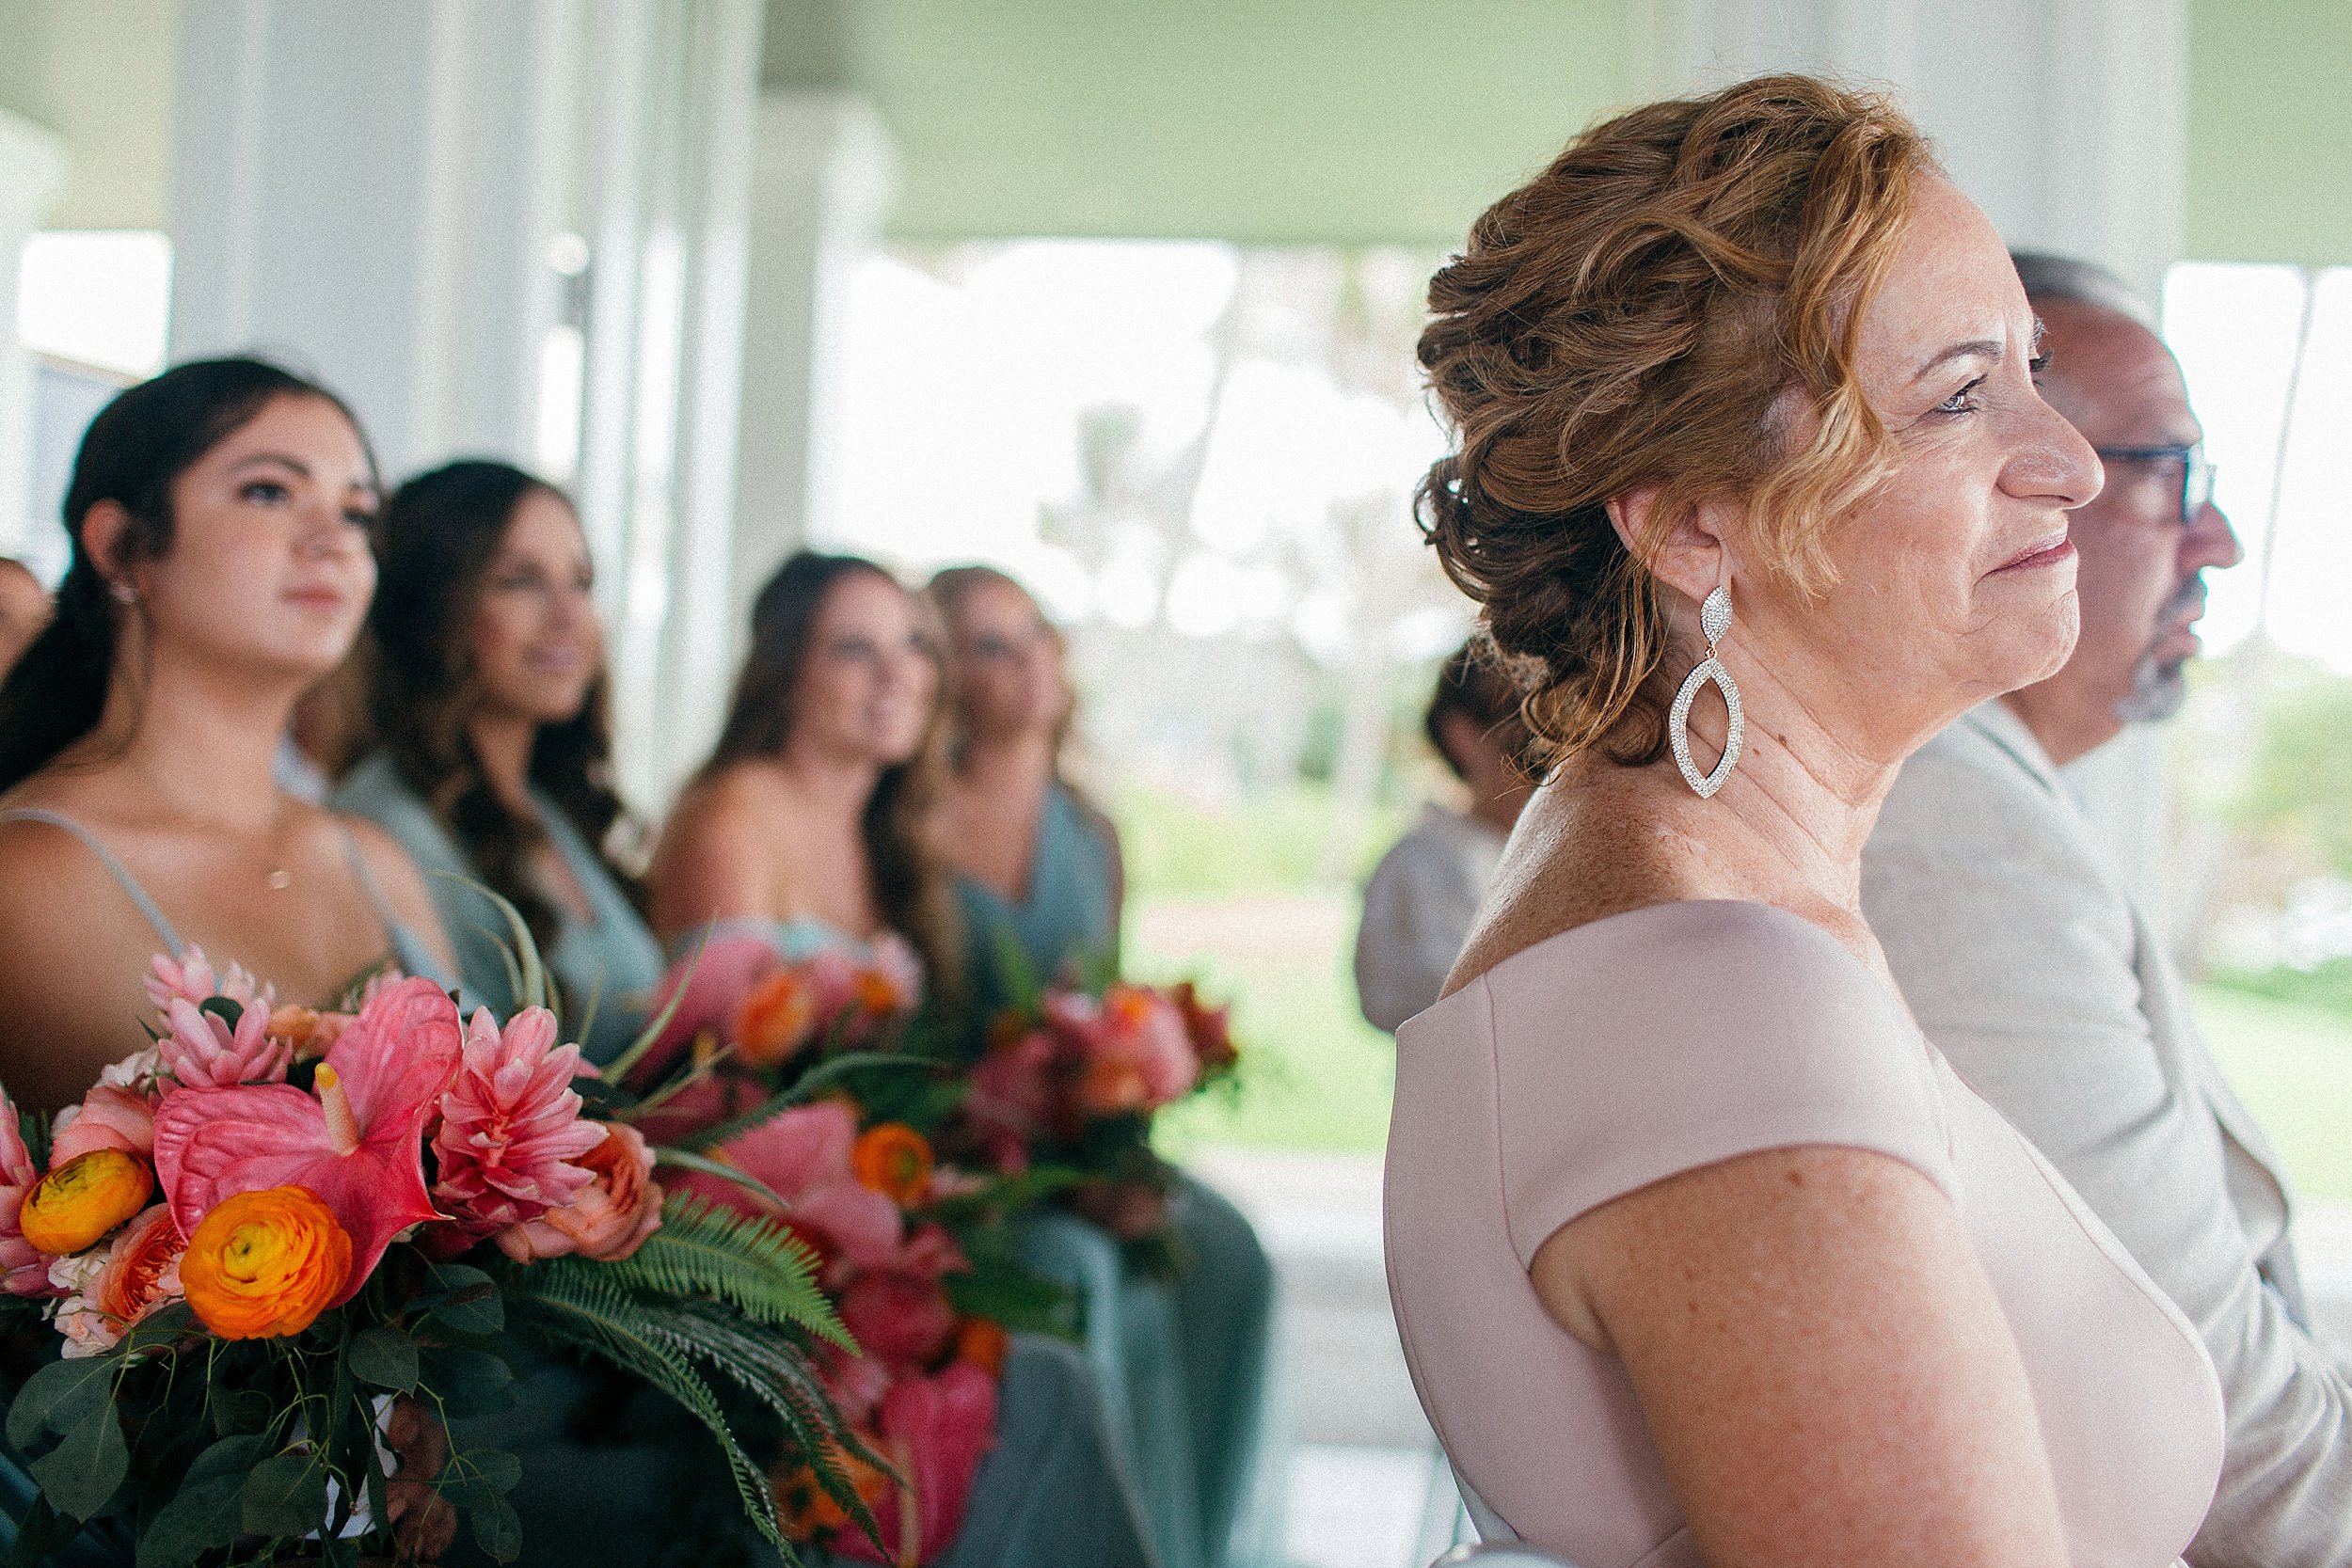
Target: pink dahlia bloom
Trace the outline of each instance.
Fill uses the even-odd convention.
[[[196,1006],[217,995],[237,1002],[242,1010],[270,1012],[274,991],[233,962],[225,973],[216,975],[199,946],[190,943],[181,960],[160,954],[153,956],[145,988],[159,1013],[168,1017],[171,1003],[176,999]]]
[[[0,1291],[20,1296],[47,1296],[56,1294],[48,1275],[49,1261],[22,1236],[18,1217],[24,1198],[39,1180],[21,1134],[19,1112],[4,1089],[0,1087]]]
[[[486,1007],[476,1011],[466,1033],[462,1065],[439,1101],[441,1123],[432,1141],[439,1166],[434,1198],[468,1230],[482,1234],[532,1220],[572,1203],[596,1177],[576,1162],[604,1143],[605,1127],[580,1117],[582,1101],[569,1086],[580,1065],[577,1044],[557,1045],[557,1021],[545,1007],[527,1007],[501,1029]]]
[[[53,1170],[80,1155],[103,1148],[115,1148],[151,1160],[154,1137],[154,1102],[147,1096],[125,1088],[103,1084],[92,1088],[79,1105],[60,1112],[54,1126],[50,1164]]]
[[[284,1083],[293,1053],[290,1041],[272,1037],[268,1032],[269,1009],[265,1005],[245,1006],[233,1029],[218,1014],[203,1010],[183,996],[174,995],[167,1002],[165,1014],[171,1030],[157,1042],[163,1066],[183,1088],[224,1088],[245,1084]]]

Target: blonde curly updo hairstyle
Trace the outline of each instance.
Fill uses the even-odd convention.
[[[1452,579],[1483,606],[1486,636],[1518,678],[1535,761],[1546,769],[1592,746],[1629,766],[1655,761],[1666,752],[1666,617],[1659,585],[1641,561],[1702,500],[1729,497],[1743,503],[1765,567],[1811,591],[1829,583],[1823,531],[1883,479],[1888,440],[1854,376],[1854,338],[1906,231],[1915,178],[1935,166],[1921,134],[1885,100],[1801,75],[1756,78],[1704,98],[1648,104],[1586,130],[1538,178],[1497,202],[1473,226],[1466,250],[1434,277],[1419,355],[1458,448],[1429,469],[1418,499],[1420,521]],[[1608,499],[1651,485],[1659,488],[1645,537],[1629,552],[1606,515]]]

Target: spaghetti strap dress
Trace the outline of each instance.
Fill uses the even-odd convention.
[[[1085,1341],[1164,1568],[1223,1568],[1269,1560],[1279,1549],[1281,1456],[1267,1440],[1265,1414],[1274,1303],[1273,1267],[1248,1219],[1225,1196],[1180,1171],[1170,1217],[1192,1264],[1174,1283],[1135,1271],[1118,1242],[1100,1227],[1064,1211],[1040,1212],[1024,1228],[1025,1261],[1034,1271],[1077,1289],[1083,1305]],[[967,968],[983,1023],[1030,987],[1116,964],[1119,928],[1113,846],[1066,785],[1049,785],[1024,894],[1017,901],[967,876],[955,880],[968,947]]]
[[[1698,1568],[1700,1560],[1623,1367],[1557,1326],[1526,1272],[1543,1243],[1578,1215],[1671,1175],[1746,1153],[1817,1144],[1874,1150],[1915,1168],[1951,1200],[2017,1345],[2051,1466],[2071,1561],[2082,1568],[2168,1568],[2201,1525],[2220,1474],[2223,1412],[2213,1368],[2195,1331],[2046,1161],[1952,1072],[1883,983],[1832,936],[1790,913],[1756,902],[1671,902],[1571,928],[1518,952],[1403,1026],[1384,1195],[1389,1278],[1395,1317],[1417,1390],[1486,1534],[1516,1535],[1586,1568]]]

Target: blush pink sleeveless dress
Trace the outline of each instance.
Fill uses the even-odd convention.
[[[2219,1478],[2223,1426],[2218,1386],[2197,1334],[2048,1163],[1957,1077],[1876,976],[1827,933],[1781,910],[1749,902],[1683,902],[1651,906],[1571,929],[1518,952],[1401,1029],[1385,1196],[1389,1279],[1396,1321],[1421,1401],[1463,1481],[1511,1531],[1585,1568],[1699,1568],[1699,1561],[1623,1369],[1556,1326],[1525,1274],[1540,1244],[1580,1213],[1675,1173],[1764,1148],[1826,1144],[1881,1151],[1921,1171],[1954,1202],[2023,1355],[2075,1568],[2167,1568],[2195,1534]]]

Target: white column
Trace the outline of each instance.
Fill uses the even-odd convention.
[[[61,140],[40,125],[0,109],[0,554],[17,554],[31,532],[30,474],[33,416],[31,365],[17,330],[22,259],[26,241],[37,230],[67,170]]]
[[[560,298],[546,255],[561,215],[574,116],[571,93],[581,0],[518,0],[493,6],[444,0],[193,0],[177,10],[171,357],[262,351],[313,374],[352,401],[391,478],[464,451],[527,462],[532,451],[540,349]]]
[[[2187,0],[1636,0],[1636,38],[1648,93],[1701,90],[1770,71],[1824,71],[1889,88],[1932,140],[1947,172],[1992,218],[2012,248],[2044,250],[2098,261],[2126,279],[2153,311],[2165,272],[2185,248]],[[2070,770],[2106,850],[2160,924],[2171,911],[2170,810],[2160,728],[2136,727]]]
[[[735,577],[728,625],[730,657],[744,645],[751,604],[768,576],[825,517],[832,484],[825,470],[847,284],[855,266],[875,248],[896,185],[896,157],[887,133],[867,103],[848,93],[767,93],[759,105],[736,488]]]

